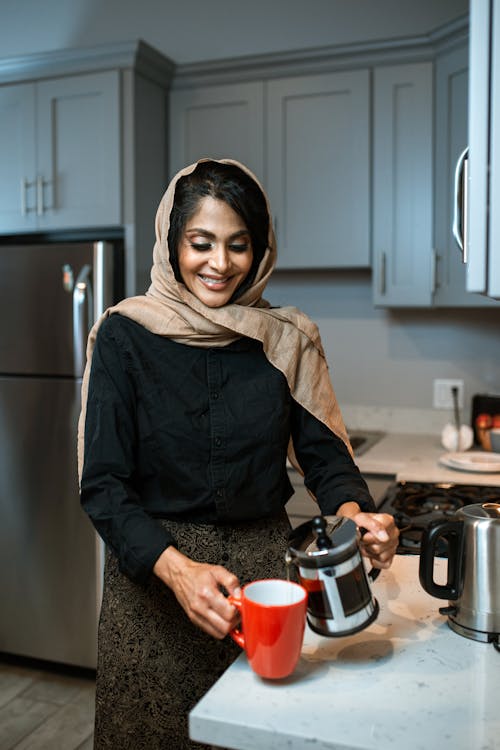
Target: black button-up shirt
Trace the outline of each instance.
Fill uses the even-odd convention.
[[[226,347],[202,348],[184,345],[152,333],[129,319],[114,313],[101,325],[93,354],[85,430],[85,458],[81,486],[81,501],[99,533],[118,557],[121,570],[134,580],[146,580],[162,551],[175,541],[156,520],[162,518],[207,523],[237,522],[270,516],[281,510],[293,493],[286,469],[286,456],[290,434],[308,486],[316,497],[322,512],[332,514],[343,502],[356,501],[365,510],[375,509],[368,489],[342,440],[293,400],[285,376],[267,361],[260,342],[243,338]]]

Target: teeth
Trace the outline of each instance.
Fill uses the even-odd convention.
[[[228,278],[223,278],[215,279],[210,277],[202,276],[204,275],[199,275],[200,279],[204,281],[204,283],[206,283],[210,285],[216,285],[218,284],[227,282]]]

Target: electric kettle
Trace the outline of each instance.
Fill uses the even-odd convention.
[[[473,504],[462,507],[456,512],[453,520],[440,520],[430,524],[423,534],[419,570],[420,583],[431,596],[449,600],[449,606],[440,609],[441,614],[448,614],[448,624],[455,632],[472,639],[484,642],[493,642],[498,649],[500,630],[500,503],[488,502],[481,504]],[[433,574],[436,545],[441,538],[447,542],[448,552],[447,583],[442,585],[435,583]]]
[[[343,636],[359,632],[377,618],[379,609],[378,604],[371,591],[369,578],[374,580],[380,571],[374,569],[367,575],[359,548],[360,532],[352,520],[335,516],[324,517],[318,516],[291,531],[286,561],[288,565],[294,563],[298,568],[300,582],[308,593],[308,604],[307,617],[309,626],[318,634],[328,636]]]

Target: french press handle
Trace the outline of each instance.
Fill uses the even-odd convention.
[[[381,569],[372,567],[367,573],[367,575],[370,579],[372,582],[376,580],[380,574],[381,573]],[[363,537],[368,531],[365,527],[360,527],[359,529],[362,540]]]

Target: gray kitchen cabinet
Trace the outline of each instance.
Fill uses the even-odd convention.
[[[474,294],[466,291],[466,266],[452,230],[455,208],[455,169],[459,158],[468,144],[467,114],[468,110],[468,46],[463,44],[437,56],[435,64],[435,195],[434,210],[435,288],[433,300],[435,306],[481,307],[499,305],[495,301],[481,294]]]
[[[35,84],[23,84],[0,87],[0,120],[2,124],[2,136],[0,140],[0,228],[2,232],[29,230],[36,226],[36,212],[28,210],[27,203],[33,192],[33,180],[36,176],[35,141],[34,134],[35,110]]]
[[[119,71],[106,71],[84,75],[74,75],[40,81],[0,87],[0,113],[3,137],[0,141],[0,229],[1,233],[118,225],[121,221],[120,161],[121,156],[120,129]]]
[[[432,303],[433,199],[433,67],[431,62],[377,67],[374,72],[373,177],[373,229],[374,303],[379,306],[428,306]]]
[[[478,292],[500,299],[500,217],[498,209],[500,202],[500,0],[474,0],[470,5],[470,44],[469,115],[468,119],[469,133],[468,176],[466,183],[467,204],[465,220],[467,228],[464,244],[467,256],[467,275],[466,284],[468,292]]]
[[[183,167],[203,157],[222,158],[233,158],[243,163],[253,171],[260,180],[264,180],[264,82],[256,81],[237,84],[230,84],[173,90],[170,94],[170,124],[169,163],[172,176]]]
[[[297,268],[368,267],[370,263],[370,89],[368,69],[358,71],[301,76],[172,90],[170,97],[170,165],[172,173],[184,165],[204,156],[233,157],[249,166],[262,181],[270,196],[279,243],[278,268]]]
[[[284,78],[269,81],[267,85],[267,165],[266,180],[275,219],[279,251],[277,268],[350,268],[370,266],[370,85],[369,70],[361,70]]]
[[[149,286],[156,210],[167,183],[167,97],[174,66],[170,60],[140,40],[79,49],[73,49],[0,59],[0,235],[70,232],[86,239],[102,239],[104,232],[124,240],[125,296],[141,293]]]

